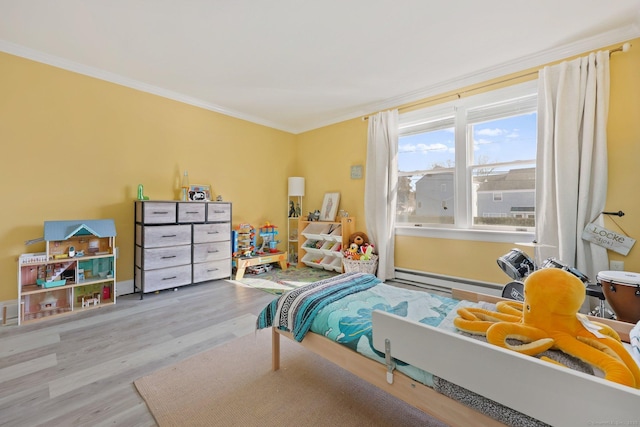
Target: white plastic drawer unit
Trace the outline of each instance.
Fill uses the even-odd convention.
[[[178,203],[178,223],[186,223],[205,222],[206,214],[206,204],[201,202],[186,202],[182,203]]]
[[[231,222],[231,203],[207,203],[207,222]]]
[[[136,222],[147,224],[167,224],[175,223],[177,218],[177,206],[176,202],[145,202],[136,204]]]
[[[163,247],[181,245],[191,245],[191,225],[175,225],[144,227],[138,224],[136,226],[136,245],[142,246],[146,248]]]

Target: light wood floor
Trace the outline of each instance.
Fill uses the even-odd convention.
[[[118,297],[117,304],[85,312],[21,326],[0,326],[0,426],[30,427],[35,426],[154,426],[155,422],[134,387],[133,381],[156,370],[253,331],[257,315],[274,296],[256,289],[242,287],[223,280],[147,295],[141,301],[139,294]]]

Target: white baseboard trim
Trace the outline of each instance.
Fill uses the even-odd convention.
[[[18,313],[18,304],[17,299],[15,300],[0,301],[0,315],[1,317],[5,307],[7,311],[7,324],[17,323]],[[1,319],[0,322],[1,324]]]
[[[504,284],[499,284],[473,280],[451,276],[443,275],[408,269],[395,269],[395,281],[401,282],[420,287],[428,288],[430,287],[439,290],[449,291],[453,288],[487,294],[497,296],[501,296]]]
[[[122,295],[125,295],[134,293],[134,281],[135,280],[131,279],[130,280],[120,281],[117,282],[116,287],[116,296],[118,297]]]

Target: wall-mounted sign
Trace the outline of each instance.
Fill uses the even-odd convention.
[[[353,165],[355,166],[351,166],[351,179],[362,179],[363,177],[363,166],[361,165]]]
[[[626,256],[629,252],[635,243],[635,239],[624,235],[622,235],[592,223],[590,223],[585,228],[582,234],[582,239],[603,247]]]

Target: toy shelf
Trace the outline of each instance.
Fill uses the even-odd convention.
[[[338,272],[343,272],[342,261],[343,256],[342,249],[348,246],[348,240],[350,235],[355,232],[355,217],[344,217],[334,222],[313,221],[299,220],[298,243],[298,248],[299,256],[298,267],[304,267],[321,268]]]

